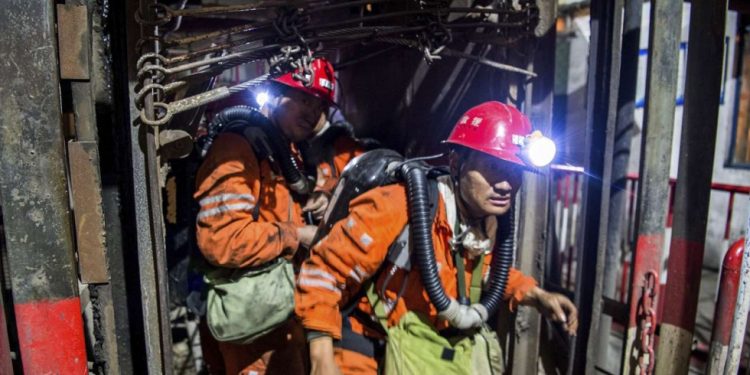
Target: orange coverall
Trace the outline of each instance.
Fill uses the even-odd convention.
[[[330,194],[335,186],[345,166],[355,157],[361,155],[364,151],[362,147],[353,138],[348,135],[343,135],[336,137],[331,146],[333,149],[333,156],[332,160],[322,160],[317,167],[316,191],[323,191]]]
[[[225,267],[238,267],[257,266],[281,256],[291,256],[298,247],[296,228],[303,225],[300,202],[294,202],[281,176],[275,176],[267,160],[258,161],[248,142],[241,135],[226,133],[217,137],[197,175],[197,190],[194,196],[201,206],[197,222],[198,245],[206,259],[214,265]],[[304,340],[301,329],[291,321],[286,327],[282,327],[250,345],[238,345],[227,343],[219,343],[228,374],[247,374],[253,371],[260,373],[301,373],[305,361],[295,352],[300,349],[305,356]],[[318,166],[318,179],[315,190],[330,193],[337,182],[341,172],[349,161],[363,152],[355,140],[348,136],[340,136],[333,142],[333,165],[328,161],[322,161]],[[258,197],[261,197],[258,222],[254,221],[252,211],[257,203]]]
[[[204,257],[213,265],[231,268],[257,266],[281,256],[292,257],[299,245],[296,229],[304,225],[300,203],[293,200],[282,176],[274,174],[267,160],[258,161],[250,145],[243,136],[225,132],[217,137],[196,177],[197,189],[193,197],[201,204],[197,219],[197,243]],[[306,348],[303,332],[296,320],[292,320],[251,344],[242,345],[220,342],[219,347],[224,359],[227,374],[304,374],[306,370]],[[258,221],[254,220],[252,214],[258,205]]]
[[[386,258],[388,249],[403,229],[408,220],[406,190],[401,184],[381,187],[368,191],[351,202],[349,216],[336,223],[327,237],[313,248],[310,259],[304,263],[298,279],[295,310],[306,329],[322,332],[341,340],[342,318],[339,309],[345,306],[350,298],[356,296],[362,284],[376,272]],[[448,328],[448,323],[438,319],[436,309],[431,303],[421,281],[419,272],[406,272],[399,270],[390,280],[382,297],[394,300],[405,281],[407,286],[388,316],[388,327],[395,325],[408,310],[424,313],[438,330]],[[457,294],[456,268],[452,256],[449,241],[452,235],[441,196],[433,226],[433,238],[440,279],[447,295],[456,298]],[[344,374],[375,374],[377,370],[376,360],[355,352],[336,348],[335,355],[337,364]],[[511,268],[504,297],[510,300],[511,308],[519,303],[528,291],[536,285],[535,280]],[[378,338],[379,334],[352,316],[350,320],[352,331],[371,337]],[[465,276],[468,296],[474,260],[465,260]],[[371,307],[365,296],[358,303],[357,308],[368,314],[372,314]],[[484,256],[483,274],[487,275],[492,256]],[[376,290],[382,290],[385,277],[381,276],[376,282]]]

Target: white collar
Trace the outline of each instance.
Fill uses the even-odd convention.
[[[444,201],[446,210],[446,216],[453,235],[451,242],[460,242],[471,258],[481,255],[482,253],[487,254],[491,252],[495,243],[497,228],[497,218],[494,216],[489,216],[485,218],[481,226],[474,225],[473,227],[463,222],[465,220],[457,220],[457,216],[459,216],[452,178],[448,175],[438,177],[438,189]],[[457,221],[459,224],[459,228],[454,228]]]

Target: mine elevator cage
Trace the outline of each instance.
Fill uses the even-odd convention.
[[[198,162],[193,146],[201,118],[212,103],[249,92],[309,52],[329,58],[339,71],[339,107],[359,132],[409,156],[434,154],[461,112],[485,100],[501,100],[521,108],[542,133],[557,133],[554,97],[557,0],[483,1],[204,1],[10,0],[0,18],[0,194],[4,240],[0,327],[0,373],[36,373],[60,369],[70,372],[168,374],[175,372],[174,323],[184,261],[191,250],[192,175]],[[727,1],[692,0],[689,50],[704,52],[688,54],[679,176],[673,194],[673,228],[668,282],[661,291],[656,283],[670,194],[668,152],[674,118],[679,24],[669,21],[683,9],[679,0],[652,0],[647,93],[636,224],[636,241],[628,296],[615,300],[619,218],[624,210],[629,127],[633,124],[642,0],[592,1],[585,135],[579,141],[585,153],[580,182],[581,229],[578,233],[574,290],[566,290],[554,273],[553,173],[526,174],[518,203],[517,267],[548,289],[569,295],[580,308],[579,336],[567,338],[530,308],[522,307],[498,324],[512,374],[536,374],[540,365],[548,372],[573,374],[596,373],[609,356],[621,356],[622,374],[645,367],[661,373],[684,373],[689,359],[705,233],[712,165],[716,125],[721,75]],[[646,323],[661,293],[667,303],[685,307],[665,314],[660,326],[661,346],[653,347],[656,322]],[[609,339],[612,323],[626,326],[623,353],[612,353],[599,343]],[[237,72],[231,81],[217,82],[225,72]],[[252,75],[240,74],[240,67],[253,65]]]

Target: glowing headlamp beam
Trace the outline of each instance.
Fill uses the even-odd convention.
[[[263,107],[264,104],[268,102],[269,98],[269,94],[267,92],[263,91],[258,93],[257,92],[255,99],[259,107]]]
[[[528,160],[536,167],[544,167],[551,163],[556,154],[556,144],[549,138],[541,136],[543,137],[536,137],[527,139],[527,143],[525,146],[525,150]]]

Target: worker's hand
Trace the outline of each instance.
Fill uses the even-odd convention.
[[[316,220],[321,220],[323,217],[328,205],[329,201],[328,195],[326,193],[318,191],[313,193],[306,203],[302,208],[303,212],[311,212]]]
[[[341,372],[335,363],[332,338],[329,336],[321,336],[310,341],[309,345],[311,365],[311,375],[341,375]]]
[[[310,249],[317,230],[317,226],[309,225],[305,225],[297,228],[297,235],[300,245]]]
[[[575,337],[578,327],[577,308],[567,297],[561,294],[548,292],[538,287],[536,287],[528,292],[521,303],[525,305],[532,305],[548,319],[563,324],[566,332]]]

